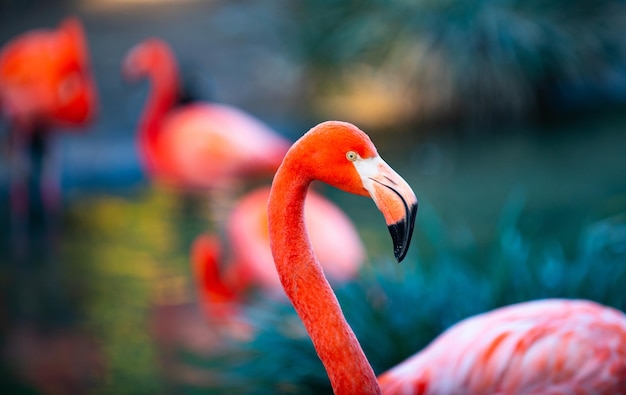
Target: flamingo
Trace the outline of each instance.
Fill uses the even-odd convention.
[[[510,306],[463,321],[446,332],[428,348],[377,378],[348,323],[313,251],[305,224],[303,206],[309,184],[314,180],[319,180],[350,193],[371,197],[383,215],[392,237],[395,257],[399,262],[405,257],[410,243],[417,207],[417,200],[410,186],[380,157],[368,136],[354,125],[345,122],[329,121],[315,126],[296,142],[287,153],[274,178],[268,203],[268,226],[271,248],[282,286],[303,323],[324,366],[335,394],[559,394],[568,393],[626,394],[626,317],[622,312],[587,301],[546,300]]]
[[[0,53],[0,114],[7,118],[10,125],[11,167],[10,194],[12,215],[24,221],[29,211],[28,186],[29,173],[40,170],[40,198],[45,210],[50,213],[56,211],[60,202],[60,188],[54,154],[51,150],[51,128],[83,128],[93,119],[97,105],[97,96],[91,72],[86,41],[81,22],[77,18],[71,17],[61,22],[56,30],[34,30],[15,37],[4,46]],[[29,153],[33,155],[38,162],[30,163]]]
[[[228,242],[232,251],[232,258],[221,274],[222,248],[218,237],[210,234],[202,234],[195,239],[192,248],[192,266],[199,294],[199,298],[207,316],[223,315],[218,310],[231,310],[233,306],[244,301],[244,294],[254,287],[259,288],[268,295],[284,295],[271,253],[267,231],[267,213],[266,209],[270,188],[262,186],[248,193],[237,201],[227,221]],[[365,249],[354,225],[340,208],[317,192],[311,191],[305,204],[306,221],[312,241],[322,266],[334,283],[343,283],[355,277],[365,258]]]
[[[168,44],[157,38],[149,38],[130,49],[123,62],[123,72],[128,79],[149,78],[152,90],[139,123],[138,144],[144,168],[154,180],[167,186],[191,190],[229,187],[239,177],[273,174],[289,146],[289,142],[257,119],[237,108],[217,103],[198,102],[175,108],[179,93],[179,76],[176,60]]]
[[[241,299],[243,290],[236,287],[235,284],[229,284],[224,280],[220,274],[220,262],[222,258],[222,249],[220,241],[218,237],[214,235],[206,233],[198,236],[194,241],[191,250],[191,260],[193,277],[196,282],[197,290],[201,307],[208,318],[212,319],[218,317],[227,319],[236,315],[236,312],[234,308]]]
[[[234,272],[231,276],[241,282],[252,277],[255,284],[268,291],[282,290],[269,245],[267,229],[267,203],[270,192],[270,187],[260,187],[241,198],[233,209],[227,224],[227,233],[235,258]],[[330,278],[338,283],[346,282],[355,277],[365,258],[365,249],[355,226],[341,209],[319,193],[310,190],[305,206],[305,218],[310,237],[321,265]]]

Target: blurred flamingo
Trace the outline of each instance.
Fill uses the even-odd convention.
[[[223,318],[227,319],[237,314],[235,307],[242,299],[243,293],[246,291],[235,284],[228,284],[221,274],[222,248],[219,238],[215,235],[206,233],[198,236],[194,241],[191,250],[191,256],[192,274],[195,281],[201,307],[206,317],[212,320],[215,318]]]
[[[194,276],[197,282],[201,304],[207,316],[231,317],[236,311],[237,304],[245,301],[245,294],[254,287],[271,296],[283,295],[282,290],[270,248],[267,230],[267,203],[270,191],[269,187],[259,187],[242,197],[235,205],[227,221],[227,233],[229,246],[232,253],[230,263],[225,266],[220,242],[217,236],[204,234],[197,237],[192,248],[192,263]],[[305,203],[306,224],[314,247],[321,264],[331,279],[337,283],[345,282],[355,277],[365,258],[364,246],[354,225],[340,208],[318,193],[311,191]]]
[[[269,245],[267,206],[270,191],[270,187],[260,187],[241,198],[233,209],[227,224],[227,233],[234,256],[235,263],[231,277],[244,284],[251,282],[267,291],[282,290]],[[365,249],[355,226],[342,210],[319,193],[310,190],[304,205],[307,229],[318,258],[329,278],[339,283],[348,281],[356,275],[365,258]]]
[[[241,305],[245,303],[247,294],[249,290],[240,283],[226,280],[220,272],[222,268],[222,247],[217,236],[210,234],[201,234],[194,240],[191,257],[192,271],[196,284],[200,309],[205,319],[205,323],[209,323],[212,334],[218,339],[217,343],[221,343],[225,340],[235,339],[239,341],[249,341],[253,335],[253,328],[246,321],[245,317],[241,313]],[[212,349],[218,349],[217,344]]]
[[[294,144],[285,157],[274,178],[268,204],[269,231],[270,243],[282,285],[303,323],[328,374],[334,391],[338,394],[379,394],[383,392],[387,394],[604,394],[626,394],[626,316],[622,312],[587,301],[546,300],[507,307],[462,322],[445,333],[424,351],[377,378],[345,318],[313,250],[305,224],[303,207],[309,184],[314,180],[320,180],[350,193],[371,197],[383,215],[393,239],[395,255],[399,262],[405,257],[411,238],[417,206],[417,200],[410,186],[382,160],[368,136],[352,124],[340,122],[325,122],[313,128]]]
[[[91,72],[86,41],[81,22],[75,18],[68,18],[55,30],[33,30],[16,37],[4,45],[0,53],[0,114],[8,120],[10,127],[10,146],[11,166],[10,194],[12,215],[19,221],[24,221],[29,212],[29,177],[39,177],[39,193],[42,205],[48,213],[55,213],[60,203],[60,189],[57,166],[50,139],[52,130],[56,128],[84,128],[93,117],[97,106],[97,95]]]
[[[260,187],[238,200],[228,219],[227,230],[230,255],[224,254],[226,247],[217,235],[207,233],[199,235],[194,241],[191,250],[191,266],[202,317],[198,315],[195,308],[186,302],[176,303],[181,297],[172,291],[151,309],[151,334],[159,346],[162,370],[169,380],[187,382],[203,377],[201,385],[217,386],[220,380],[210,372],[191,374],[193,370],[176,358],[181,349],[200,355],[213,355],[224,351],[229,340],[248,341],[254,337],[254,327],[241,312],[242,305],[248,302],[254,288],[273,296],[282,291],[271,254],[267,234],[267,217],[266,208],[269,187]],[[321,260],[333,279],[339,282],[346,281],[356,275],[365,256],[362,243],[354,226],[340,209],[324,197],[312,192],[306,202],[307,218],[314,240],[314,245],[319,246]],[[329,245],[343,248],[328,249]]]
[[[138,144],[144,167],[150,176],[158,182],[174,188],[201,189],[227,187],[235,183],[238,177],[243,177],[272,174],[278,166],[289,145],[287,141],[260,121],[239,109],[222,104],[199,102],[176,107],[180,92],[178,67],[174,55],[167,43],[157,38],[150,38],[132,47],[123,61],[123,72],[128,79],[148,78],[151,85],[151,92],[139,123]]]

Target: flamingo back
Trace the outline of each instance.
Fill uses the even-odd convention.
[[[344,282],[354,278],[365,258],[365,249],[354,225],[340,209],[321,195],[313,191],[309,191],[305,204],[305,215],[307,227],[314,250],[325,272],[331,280]],[[237,268],[233,269],[237,274],[233,277],[253,279],[258,285],[268,290],[280,290],[281,286],[269,245],[268,224],[266,208],[270,190],[266,187],[261,187],[247,195],[238,202],[232,213],[228,222],[228,232],[234,252]]]
[[[446,331],[425,349],[379,377],[381,385],[385,394],[506,394],[577,394],[626,395],[626,317],[622,312],[587,301],[557,299],[536,301],[509,306],[462,321]]]
[[[241,177],[265,174],[270,174],[278,168],[289,145],[286,139],[281,137],[260,121],[233,107],[211,103],[199,103],[171,111],[163,121],[160,132],[159,151],[169,160],[171,169],[176,169],[180,178],[186,180],[190,184],[203,188],[221,186]]]

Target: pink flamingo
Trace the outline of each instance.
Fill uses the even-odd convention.
[[[271,248],[282,285],[302,321],[327,372],[334,391],[338,394],[389,394],[554,394],[570,393],[626,394],[626,316],[621,312],[589,302],[552,300],[523,304],[502,309],[462,322],[447,332],[430,347],[377,379],[342,311],[313,251],[305,225],[303,205],[309,185],[313,180],[320,180],[352,194],[370,196],[383,214],[394,242],[394,253],[399,262],[405,257],[411,237],[417,206],[417,199],[408,184],[383,161],[367,135],[352,124],[332,121],[319,124],[294,143],[286,155],[274,178],[268,204],[269,232]]]
[[[251,278],[255,285],[269,291],[282,290],[269,245],[269,239],[267,231],[267,203],[270,192],[270,187],[260,187],[240,199],[233,209],[227,224],[228,239],[235,256],[232,278],[235,277],[241,282]],[[311,241],[321,265],[332,280],[339,282],[345,282],[355,277],[365,258],[365,249],[354,225],[339,207],[315,191],[310,191],[304,207],[307,227]]]
[[[379,377],[379,381],[385,394],[444,394],[453,393],[486,394],[626,394],[626,317],[619,311],[585,300],[547,299],[508,306],[464,320],[447,330],[425,349]]]
[[[123,63],[123,72],[130,79],[145,77],[150,80],[152,90],[139,123],[138,144],[145,169],[156,181],[175,188],[200,189],[227,187],[240,177],[272,174],[278,166],[289,145],[286,140],[255,118],[234,107],[213,103],[195,103],[175,108],[179,95],[179,75],[176,60],[169,46],[161,40],[153,38],[139,43],[128,52]]]
[[[56,30],[33,30],[16,37],[7,43],[0,53],[0,113],[7,118],[11,126],[11,170],[10,191],[12,214],[22,221],[27,216],[29,208],[28,179],[33,167],[41,166],[40,187],[41,202],[49,213],[56,211],[60,202],[60,187],[53,152],[49,152],[51,128],[78,128],[86,126],[93,117],[97,106],[96,89],[92,78],[84,32],[80,20],[68,17]],[[37,156],[42,163],[30,163],[29,152]]]
[[[267,228],[267,203],[270,191],[270,187],[260,187],[243,196],[235,205],[227,221],[228,242],[232,253],[230,262],[225,268],[221,267],[223,258],[219,239],[215,236],[204,234],[195,239],[192,249],[192,262],[194,277],[198,283],[200,301],[207,316],[221,315],[224,309],[232,312],[233,307],[244,301],[244,294],[254,287],[260,288],[265,293],[271,295],[283,294],[270,249]],[[344,282],[354,278],[365,258],[364,246],[354,225],[340,208],[318,193],[311,191],[305,204],[306,221],[313,244],[322,266],[334,282]]]

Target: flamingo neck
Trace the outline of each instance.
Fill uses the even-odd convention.
[[[234,302],[236,302],[237,294],[233,288],[223,280],[220,270],[221,248],[218,238],[210,235],[202,235],[195,241],[192,251],[192,263],[202,307],[208,317],[227,318],[234,315]]]
[[[315,256],[306,230],[304,218],[304,203],[310,180],[305,178],[295,169],[290,168],[287,157],[275,176],[268,204],[268,214],[270,242],[277,270],[285,292],[302,321],[326,370],[335,394],[380,394],[380,389],[375,375],[351,328],[346,321],[335,295],[323,273],[321,266]]]
[[[179,91],[178,71],[175,63],[173,59],[163,59],[158,68],[151,70],[149,77],[151,87],[151,91],[140,122],[139,143],[144,156],[143,160],[148,169],[153,169],[155,165],[155,158],[158,157],[158,143],[160,135],[161,124],[165,116],[171,109],[178,99]]]

